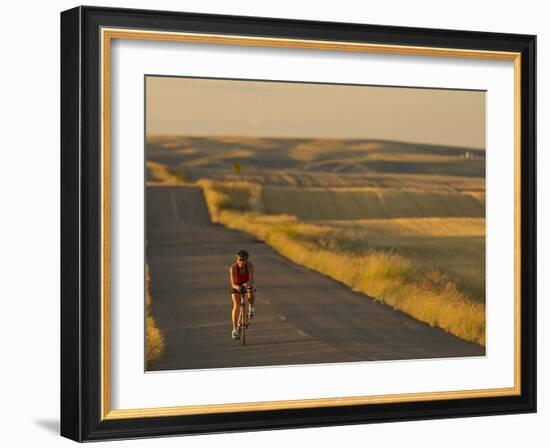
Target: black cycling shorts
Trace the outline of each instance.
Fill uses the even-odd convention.
[[[230,293],[233,294],[240,294],[240,291],[235,289],[231,287],[230,289]],[[251,288],[246,290],[248,291],[246,292],[253,291],[255,290],[255,288]]]

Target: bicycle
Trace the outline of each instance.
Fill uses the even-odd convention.
[[[239,337],[242,346],[246,345],[246,330],[248,329],[249,323],[247,317],[247,304],[248,302],[245,297],[248,291],[256,291],[256,288],[254,287],[249,288],[241,287],[239,295],[240,295],[240,310],[238,320],[238,331]]]

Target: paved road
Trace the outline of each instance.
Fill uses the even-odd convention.
[[[211,223],[201,190],[195,187],[147,187],[147,257],[150,269],[154,316],[165,335],[166,348],[161,360],[151,370],[187,369],[406,359],[484,355],[484,347],[465,342],[439,329],[431,327],[387,306],[352,291],[335,281],[293,263],[279,255],[268,246],[241,232]],[[252,322],[247,337],[247,346],[243,347],[230,337],[231,329],[228,270],[236,249],[248,249],[256,268],[257,300],[257,316]]]

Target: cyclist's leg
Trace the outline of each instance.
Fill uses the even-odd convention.
[[[255,313],[254,307],[255,297],[254,291],[251,289],[247,291],[247,297],[249,306],[248,311],[248,313],[249,317],[253,317],[253,316]]]
[[[248,302],[250,306],[253,306],[254,304],[255,299],[255,295],[253,291],[252,290],[248,290],[250,291],[247,291]]]
[[[234,293],[231,294],[232,300],[232,319],[233,329],[234,331],[237,327],[238,320],[240,311],[240,295],[237,293],[232,292]]]

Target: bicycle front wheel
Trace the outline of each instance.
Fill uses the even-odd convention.
[[[245,312],[245,308],[244,303],[242,306],[241,304],[240,329],[240,337],[241,343],[244,347],[246,344],[246,327]]]

